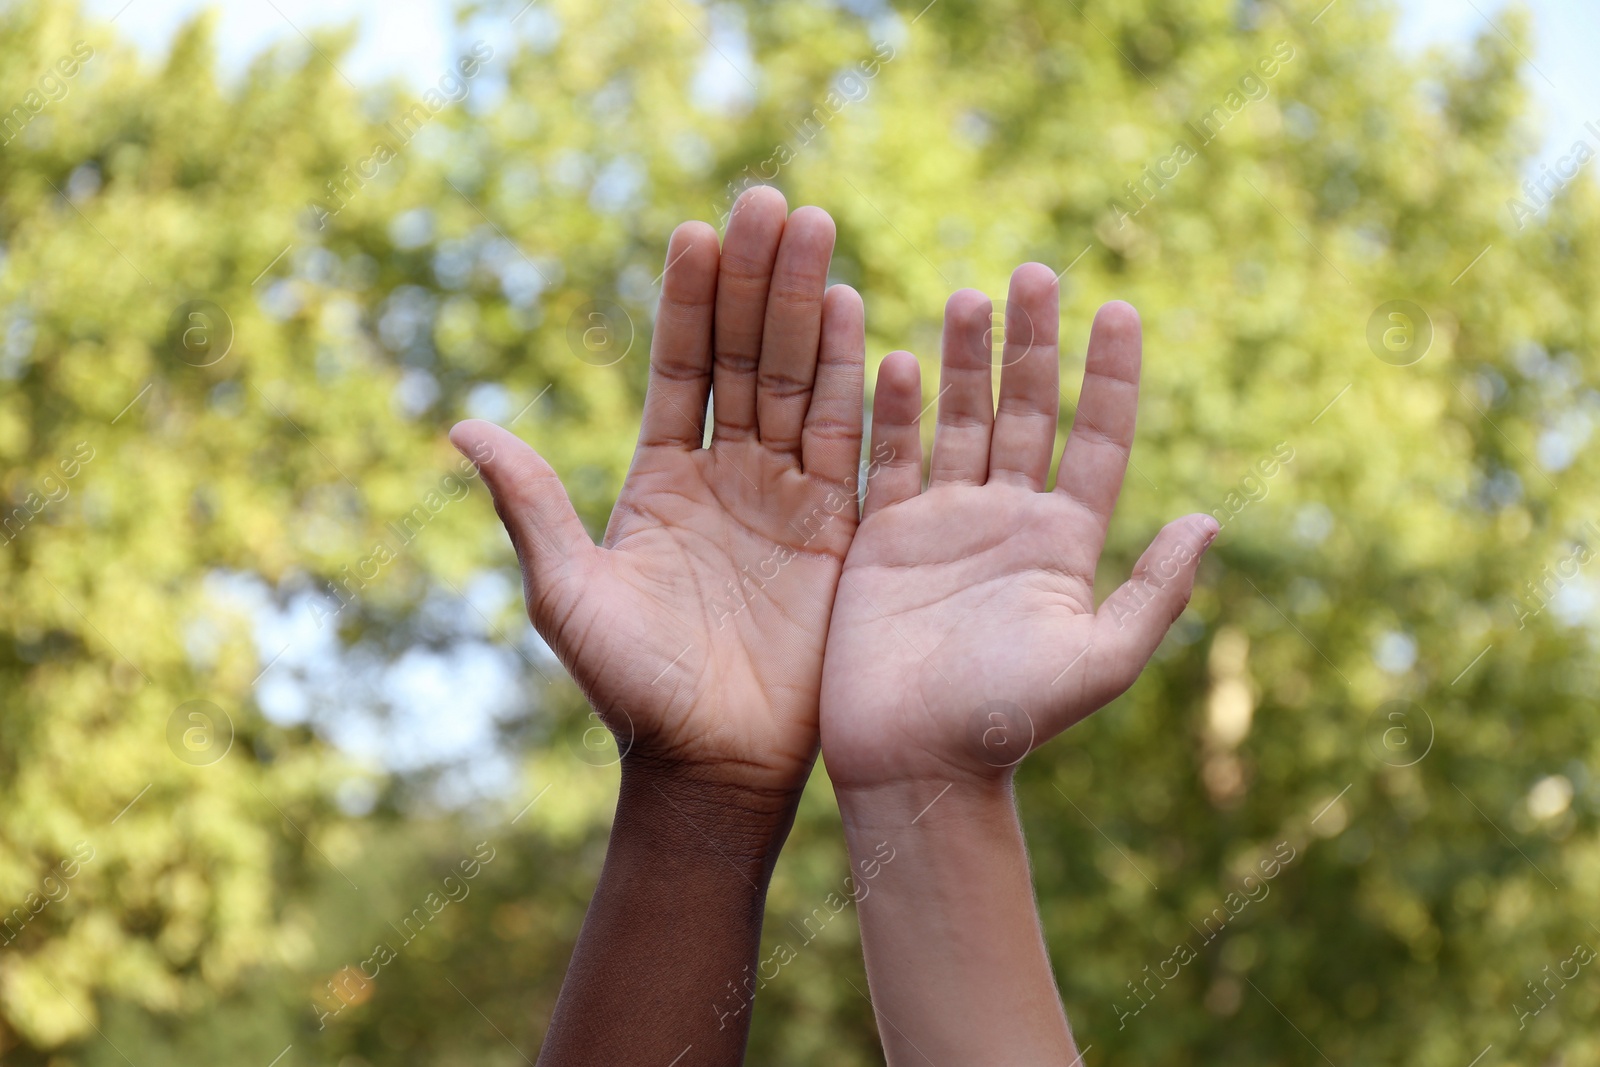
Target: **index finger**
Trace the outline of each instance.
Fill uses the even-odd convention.
[[[1115,300],[1099,309],[1091,330],[1082,389],[1071,432],[1064,449],[1055,491],[1077,502],[1094,517],[1098,541],[1092,547],[1097,558],[1124,479],[1135,429],[1142,346],[1140,318],[1132,305]]]

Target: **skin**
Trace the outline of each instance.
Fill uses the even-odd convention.
[[[1050,268],[1028,263],[1011,278],[998,404],[992,392],[989,302],[980,292],[960,291],[946,305],[941,387],[928,487],[924,490],[918,416],[923,406],[917,361],[907,352],[890,353],[880,368],[873,408],[873,454],[893,454],[869,479],[863,519],[848,553],[829,632],[820,704],[823,758],[837,790],[853,863],[863,862],[886,843],[895,851],[860,904],[861,929],[873,1000],[889,1064],[1070,1064],[1078,1058],[1043,943],[1012,786],[1013,769],[1026,753],[1110,701],[1130,686],[1187,603],[1200,557],[1218,530],[1210,516],[1192,515],[1165,526],[1135,567],[1133,577],[1096,609],[1093,579],[1133,442],[1141,348],[1138,314],[1123,302],[1102,307],[1090,333],[1082,395],[1053,490],[1045,490],[1058,423],[1058,288]]]
[[[825,212],[806,206],[789,215],[781,193],[761,186],[739,198],[722,245],[709,225],[687,222],[672,234],[651,350],[649,383],[635,457],[600,546],[591,542],[551,466],[511,433],[481,421],[464,422],[451,431],[454,444],[478,463],[521,562],[530,617],[614,735],[622,753],[619,801],[605,864],[541,1052],[540,1064],[724,1065],[742,1060],[750,1016],[743,981],[755,968],[766,887],[817,751],[819,684],[835,587],[856,526],[856,477],[861,446],[864,339],[861,300],[848,286],[825,286],[836,230]],[[708,396],[714,397],[711,444],[703,446]]]

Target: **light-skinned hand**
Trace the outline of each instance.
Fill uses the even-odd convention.
[[[1188,515],[1163,528],[1135,567],[1132,578],[1096,607],[1095,572],[1133,443],[1141,354],[1141,325],[1133,307],[1116,301],[1101,308],[1091,329],[1081,396],[1054,489],[1046,489],[1058,420],[1058,284],[1048,267],[1028,263],[1014,273],[1007,307],[998,405],[991,390],[991,302],[974,290],[956,292],[946,304],[941,387],[928,484],[924,489],[918,417],[924,406],[917,360],[907,352],[890,353],[880,367],[873,407],[871,469],[862,522],[849,551],[833,614],[823,680],[822,729],[825,762],[836,787],[847,789],[903,780],[1000,779],[1029,751],[1113,699],[1131,685],[1188,601],[1199,559],[1218,529],[1209,515]]]

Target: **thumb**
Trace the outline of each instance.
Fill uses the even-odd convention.
[[[460,422],[450,432],[451,443],[476,465],[492,495],[497,512],[507,530],[523,571],[530,613],[569,567],[583,562],[596,547],[578,517],[554,469],[535,451],[512,432],[479,419]]]
[[[1138,560],[1128,581],[1115,590],[1096,611],[1093,640],[1102,666],[1100,673],[1107,691],[1097,706],[1110,701],[1130,687],[1189,602],[1201,557],[1217,535],[1220,527],[1211,515],[1197,514],[1178,519],[1165,526]]]

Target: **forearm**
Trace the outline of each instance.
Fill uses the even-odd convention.
[[[839,798],[852,859],[858,862],[886,840],[895,851],[859,904],[864,955],[881,1037],[890,1067],[928,1063],[1020,1067],[1073,1064],[1077,1057],[1042,938],[1026,852],[1009,782],[953,785],[941,795],[942,783],[924,782],[841,792]]]
[[[736,1065],[742,1062],[751,1012],[742,981],[754,972],[767,887],[773,864],[793,818],[793,801],[733,787],[684,780],[683,774],[625,764],[616,815],[604,867],[578,940],[539,1059],[540,1067]]]

